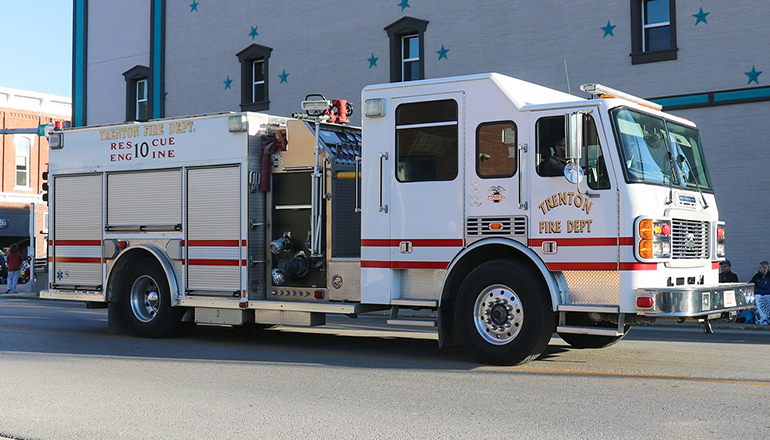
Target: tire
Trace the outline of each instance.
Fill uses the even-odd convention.
[[[123,290],[121,297],[121,304],[126,327],[133,333],[141,337],[154,338],[160,338],[169,336],[173,334],[181,320],[184,310],[172,307],[170,291],[165,272],[153,258],[143,257],[132,264],[128,272],[122,279]]]
[[[582,349],[596,349],[605,348],[615,344],[625,337],[627,331],[623,335],[617,336],[603,336],[579,334],[565,334],[559,333],[559,336],[573,348]]]
[[[553,332],[556,317],[552,310],[549,292],[543,280],[533,274],[532,270],[517,262],[505,260],[494,260],[483,264],[472,271],[463,282],[459,290],[455,310],[455,321],[461,342],[474,358],[482,362],[498,365],[514,365],[526,363],[538,357],[546,348]]]

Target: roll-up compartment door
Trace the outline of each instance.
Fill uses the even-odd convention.
[[[167,170],[115,173],[109,174],[107,178],[108,192],[107,231],[125,229],[132,230],[139,229],[147,231],[172,231],[181,229],[182,209],[181,186],[181,170],[177,169]]]
[[[80,289],[99,290],[102,284],[102,187],[102,174],[63,176],[54,176],[53,195],[53,252],[52,270],[54,277],[54,287],[76,287]]]
[[[240,229],[241,195],[240,166],[191,169],[187,170],[187,290],[193,292],[197,291],[212,292],[236,292],[240,290],[241,274],[241,245],[241,233]]]

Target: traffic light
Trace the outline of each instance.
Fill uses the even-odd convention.
[[[42,200],[48,203],[49,198],[48,189],[49,189],[48,178],[49,173],[48,174],[48,171],[42,173]]]

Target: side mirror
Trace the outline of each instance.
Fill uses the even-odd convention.
[[[566,148],[565,155],[568,162],[576,163],[580,160],[583,149],[583,112],[574,112],[569,114],[566,122],[565,133],[567,133],[566,139]]]

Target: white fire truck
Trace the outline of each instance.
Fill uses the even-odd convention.
[[[573,347],[598,348],[617,342],[634,325],[664,319],[708,321],[753,305],[753,287],[747,284],[718,284],[718,265],[725,252],[725,225],[720,220],[698,130],[692,122],[663,113],[656,104],[595,84],[581,87],[595,99],[584,99],[498,74],[470,76],[368,86],[362,92],[362,129],[345,124],[345,103],[315,98],[302,103],[306,113],[287,118],[255,113],[228,113],[69,129],[52,133],[50,145],[50,284],[39,296],[107,305],[110,331],[125,328],[143,337],[169,336],[181,321],[221,325],[323,325],[327,314],[352,315],[389,311],[387,323],[436,326],[441,346],[463,344],[474,357],[489,363],[518,364],[538,357],[555,331]]]

